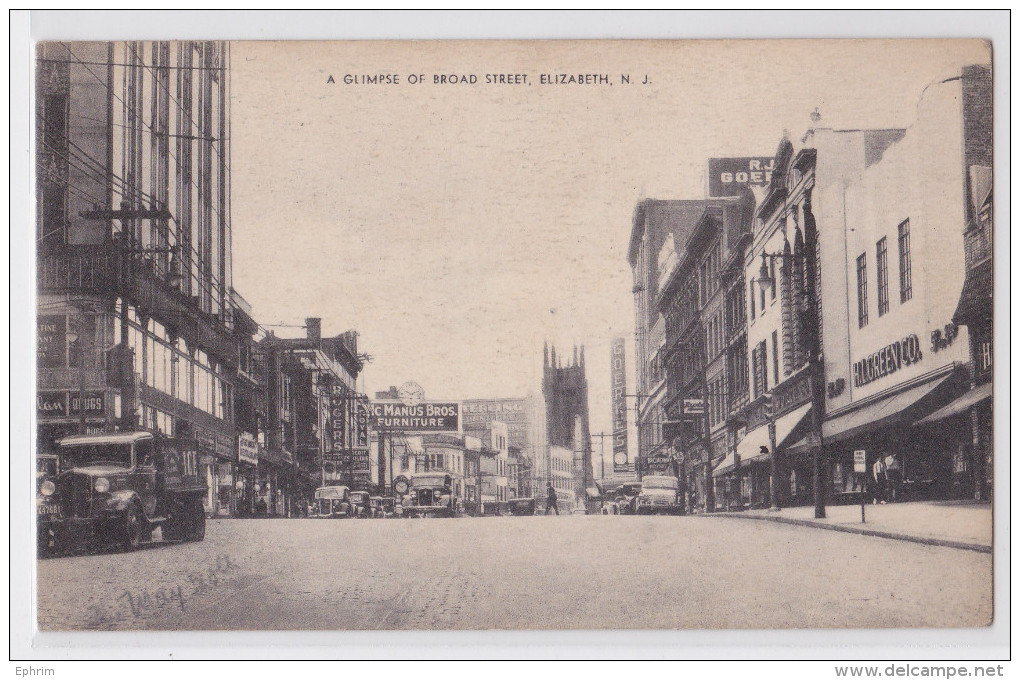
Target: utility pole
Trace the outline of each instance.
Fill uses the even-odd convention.
[[[612,438],[614,433],[594,433],[589,435],[592,439],[596,438],[600,438],[600,449],[601,471],[601,479],[605,480],[605,470],[604,441],[606,437]]]

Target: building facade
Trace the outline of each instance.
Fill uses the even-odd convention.
[[[751,203],[749,196],[706,200],[687,233],[687,239],[681,243],[673,266],[662,270],[663,277],[655,303],[665,322],[665,336],[661,355],[666,375],[666,394],[662,404],[665,421],[665,452],[646,459],[658,474],[673,473],[680,475],[691,501],[710,511],[715,508],[715,485],[712,473],[715,464],[723,460],[729,449],[731,437],[728,419],[730,357],[727,327],[727,305],[729,289],[723,264],[732,261],[731,251],[741,243],[748,228]]]
[[[636,206],[633,218],[628,251],[628,261],[632,269],[635,320],[636,408],[637,452],[636,473],[642,475],[640,462],[665,449],[670,444],[663,436],[664,423],[667,419],[663,407],[666,391],[666,373],[664,367],[665,319],[655,302],[661,287],[677,264],[678,246],[686,241],[705,205],[703,200],[669,200],[645,199]]]
[[[46,42],[38,45],[37,112],[38,376],[38,453],[52,456],[56,440],[70,433],[142,429],[198,440],[201,472],[210,488],[204,503],[209,514],[230,514],[237,505],[231,492],[238,448],[233,399],[238,347],[232,336],[230,209],[229,51],[226,42]]]

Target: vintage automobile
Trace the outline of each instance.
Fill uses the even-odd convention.
[[[406,492],[401,498],[400,513],[403,517],[455,517],[459,510],[459,501],[454,492],[451,474],[437,472],[413,474],[408,480]]]
[[[371,508],[371,517],[378,518],[394,517],[395,513],[395,507],[396,503],[394,498],[379,496],[374,496],[370,498]]]
[[[163,540],[184,541],[202,541],[205,534],[206,519],[203,502],[207,489],[198,476],[196,440],[162,438],[146,431],[68,436],[58,441],[59,474],[49,475],[45,470],[38,484],[37,507],[39,552],[44,555],[75,544],[89,549],[114,545],[128,552],[152,539],[153,531],[159,526]]]
[[[371,517],[371,504],[369,491],[350,491],[350,497],[352,517],[361,519]]]
[[[314,500],[309,517],[316,518],[347,518],[352,516],[351,493],[347,486],[323,486],[315,490]]]
[[[614,492],[614,499],[618,506],[620,514],[635,514],[636,510],[636,499],[642,488],[642,483],[638,482],[630,482],[622,485]]]
[[[508,501],[508,513],[512,516],[528,516],[535,515],[537,506],[535,498],[513,498]]]
[[[643,476],[641,489],[634,501],[634,509],[636,514],[681,514],[684,510],[678,487],[678,480],[671,476],[656,476]]]

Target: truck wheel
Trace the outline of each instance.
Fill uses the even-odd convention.
[[[185,506],[185,518],[183,541],[198,542],[204,539],[206,524],[206,518],[204,508],[202,502],[198,499],[193,499],[189,504]]]
[[[141,544],[142,535],[146,529],[146,521],[141,511],[136,504],[132,503],[125,512],[122,522],[120,542],[120,546],[124,552],[128,552],[136,550]]]
[[[50,557],[54,554],[56,546],[56,540],[55,532],[51,529],[47,527],[40,527],[38,531],[38,558]]]

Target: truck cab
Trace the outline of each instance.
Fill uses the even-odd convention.
[[[401,514],[405,517],[455,517],[458,510],[458,500],[453,489],[452,475],[440,472],[414,474],[409,478],[407,492],[401,497]]]
[[[128,551],[151,539],[153,531],[160,526],[165,540],[195,541],[204,539],[205,517],[202,500],[207,488],[199,480],[197,470],[197,442],[163,438],[146,431],[69,436],[58,441],[57,473],[43,475],[38,484],[37,511],[40,553],[54,552],[63,542],[84,541],[89,547],[112,543]]]

